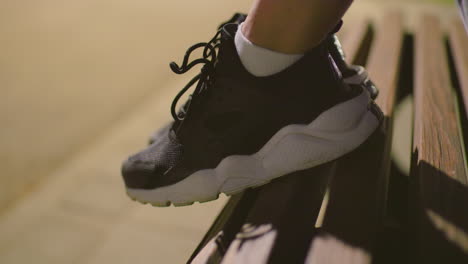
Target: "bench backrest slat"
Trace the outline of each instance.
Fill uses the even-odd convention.
[[[252,192],[243,192],[230,197],[230,198],[209,229],[188,261],[188,263],[215,263],[221,260],[225,251],[242,223],[250,207],[249,206],[254,195]]]
[[[222,263],[297,263],[305,258],[308,243],[314,229],[314,224],[319,211],[328,177],[333,170],[333,164],[328,164],[312,169],[296,172],[260,188],[257,200],[255,201],[250,213],[246,219],[244,226],[230,246]]]
[[[382,221],[386,200],[387,180],[390,160],[389,156],[391,141],[393,107],[395,100],[403,40],[402,20],[400,13],[391,13],[383,18],[377,29],[370,53],[367,68],[372,79],[380,89],[379,102],[385,113],[385,117],[382,125],[376,133],[361,147],[349,155],[339,160],[336,174],[330,188],[330,197],[321,232],[315,237],[311,246],[307,263],[372,263],[373,246]]]
[[[457,75],[459,82],[462,98],[463,96],[464,107],[466,115],[468,116],[468,36],[463,25],[461,19],[454,20],[449,30],[450,42],[450,47],[451,47]]]
[[[411,171],[411,200],[412,204],[410,218],[411,224],[409,228],[413,238],[411,251],[415,253],[416,262],[445,263],[467,263],[468,241],[468,199],[467,176],[455,100],[449,73],[448,60],[444,44],[443,33],[438,19],[433,16],[425,15],[422,19],[416,34],[415,43],[415,113],[412,166]],[[460,262],[463,258],[467,262]]]

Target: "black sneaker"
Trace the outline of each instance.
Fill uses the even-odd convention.
[[[372,99],[375,99],[378,95],[378,89],[369,78],[367,72],[364,67],[357,65],[350,65],[345,60],[345,55],[338,37],[334,34],[342,27],[342,23],[341,21],[330,34],[327,38],[327,48],[342,75],[343,81],[349,85],[362,86],[369,91]],[[166,137],[170,129],[173,125],[172,121],[153,133],[150,137],[148,143],[150,145],[157,142],[162,137]],[[239,24],[246,20],[247,15],[242,13],[236,13],[228,20],[220,24],[217,30],[221,29],[224,25],[232,23],[235,24]],[[185,114],[189,102],[185,102],[177,113],[181,119]]]
[[[369,137],[379,124],[381,115],[379,109],[373,102],[367,89],[353,89],[343,81],[334,61],[328,51],[325,42],[304,55],[299,61],[281,72],[267,77],[254,77],[245,70],[237,54],[233,39],[237,28],[236,24],[228,24],[221,28],[211,41],[194,45],[188,50],[181,67],[171,63],[172,71],[183,74],[197,64],[204,64],[201,71],[175,98],[171,110],[175,121],[167,133],[146,149],[132,156],[123,164],[122,172],[129,196],[142,202],[149,202],[157,206],[184,205],[216,199],[221,192],[230,195],[251,187],[263,185],[276,178],[300,170],[304,170],[335,159],[355,149]],[[194,83],[197,84],[191,99],[185,108],[186,112],[182,118],[175,112],[177,100]],[[203,48],[203,57],[189,62],[190,53],[196,48]]]

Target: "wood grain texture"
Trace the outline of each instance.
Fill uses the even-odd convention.
[[[468,36],[462,23],[460,19],[458,19],[453,21],[452,25],[449,30],[450,43],[450,47],[452,51],[453,57],[455,64],[456,71],[460,86],[464,104],[464,108],[467,115],[468,115],[468,51],[467,53],[468,45]]]
[[[456,99],[451,84],[446,51],[444,46],[442,29],[436,17],[425,15],[422,19],[416,33],[415,44],[415,119],[414,127],[411,201],[413,208],[411,216],[411,231],[414,244],[415,260],[436,263],[468,263],[468,195],[466,167],[466,161],[464,157],[455,102]]]
[[[384,24],[383,28],[379,28],[379,33],[371,50],[367,64],[367,68],[369,75],[381,92],[376,100],[376,102],[386,116],[392,116],[395,104],[396,91],[397,91],[398,74],[401,51],[401,47],[403,39],[403,34],[402,15],[398,12],[388,13],[383,22]]]
[[[389,155],[392,135],[392,117],[398,78],[403,39],[402,21],[400,13],[389,13],[378,27],[369,55],[368,70],[371,78],[380,90],[378,102],[385,115],[383,123],[370,139],[357,150],[338,160],[338,167],[330,188],[330,196],[323,223],[322,230],[315,236],[308,255],[307,263],[371,263],[373,259],[373,251],[382,222],[385,211],[387,184],[390,159]]]

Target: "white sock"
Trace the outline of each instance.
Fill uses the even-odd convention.
[[[281,71],[293,64],[301,58],[304,54],[287,54],[278,52],[261,47],[254,44],[246,38],[242,32],[243,22],[239,26],[235,36],[235,44],[237,52],[243,65],[249,73],[255,76],[260,77],[272,75]]]

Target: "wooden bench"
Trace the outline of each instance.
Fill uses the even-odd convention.
[[[467,143],[468,85],[468,40],[460,21],[453,21],[450,32],[443,32],[437,18],[429,15],[422,17],[418,28],[411,34],[405,31],[400,13],[388,13],[377,25],[365,22],[355,23],[341,34],[341,41],[350,62],[366,66],[369,74],[380,90],[376,103],[380,106],[385,116],[382,124],[370,139],[355,151],[335,161],[307,170],[294,173],[259,188],[249,190],[231,197],[191,257],[188,263],[363,263],[468,263],[468,195],[465,148]],[[393,173],[390,151],[392,143],[393,113],[397,99],[409,93],[414,94],[414,126],[411,173],[405,184],[392,187]],[[389,207],[395,207],[394,197],[404,201],[396,205],[403,214],[395,215]]]

